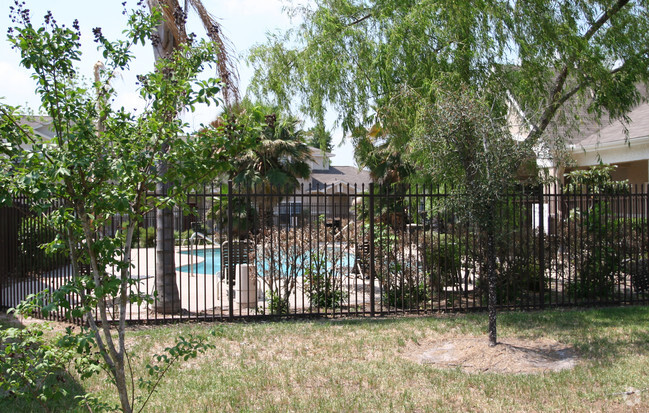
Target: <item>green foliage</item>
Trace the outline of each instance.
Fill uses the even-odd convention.
[[[442,90],[430,104],[423,101],[418,124],[412,144],[414,149],[412,157],[421,171],[440,183],[445,183],[449,185],[448,191],[455,196],[444,198],[449,202],[454,202],[451,209],[457,212],[462,220],[485,227],[491,219],[495,206],[504,195],[506,191],[516,185],[516,170],[528,154],[524,146],[514,141],[506,127],[504,118],[493,111],[486,97],[464,86],[457,90]]]
[[[540,271],[540,265],[537,258],[538,254],[534,251],[527,251],[522,245],[517,245],[512,253],[507,255],[500,255],[498,258],[498,263],[495,290],[496,292],[496,303],[499,305],[510,305],[515,304],[524,305],[528,302],[534,302],[541,291],[541,288],[547,288],[549,282],[545,277],[541,278]],[[476,289],[483,299],[488,299],[488,282],[486,277],[480,277],[477,281]]]
[[[197,79],[206,68],[217,64],[217,53],[213,45],[203,41],[180,45],[165,57],[156,61],[155,71],[138,76],[137,88],[145,109],[137,114],[114,106],[113,78],[133,63],[133,47],[138,43],[160,41],[151,37],[163,19],[161,10],[148,11],[142,1],[137,10],[125,13],[129,23],[121,40],[110,41],[96,28],[93,33],[105,60],[103,70],[98,67],[92,89],[80,84],[74,64],[81,59],[80,26],[76,20],[70,27],[60,24],[48,13],[42,26],[34,26],[23,3],[17,3],[10,14],[16,26],[9,29],[8,40],[21,55],[21,65],[33,72],[43,111],[50,117],[54,138],[46,139],[31,129],[15,108],[0,104],[0,129],[2,137],[0,164],[0,197],[3,203],[22,196],[31,212],[45,220],[50,228],[61,228],[61,236],[47,245],[48,250],[61,250],[61,243],[65,242],[76,271],[72,280],[49,295],[43,294],[20,306],[22,311],[40,311],[44,316],[59,310],[69,318],[83,318],[90,328],[90,334],[69,335],[68,342],[77,343],[75,361],[83,360],[90,349],[99,356],[101,365],[118,390],[122,409],[130,412],[133,407],[127,375],[127,352],[124,339],[127,305],[150,302],[150,296],[130,292],[135,281],[129,278],[131,247],[135,245],[151,246],[152,229],[139,232],[137,227],[151,207],[166,208],[187,203],[186,193],[190,186],[208,182],[229,168],[229,150],[238,147],[239,142],[228,140],[222,128],[215,127],[188,134],[189,126],[176,116],[182,110],[194,110],[197,104],[217,103],[221,84],[218,79]],[[106,235],[104,230],[117,214],[124,218],[121,230],[113,236]],[[159,182],[169,182],[170,188],[165,196],[155,197],[151,193]],[[106,326],[117,321],[117,333],[98,325]]]
[[[452,234],[439,234],[432,232],[429,238],[430,245],[424,253],[427,270],[433,275],[432,280],[432,288],[443,288],[456,285],[461,282],[462,261],[468,250],[465,239],[461,244]]]
[[[311,172],[309,163],[311,156],[300,122],[296,118],[284,115],[276,108],[253,103],[249,101],[243,101],[240,105],[228,108],[222,119],[230,128],[240,131],[242,140],[245,144],[232,160],[232,168],[230,175],[236,186],[240,185],[248,189],[260,187],[267,189],[274,187],[285,189],[289,192],[297,187],[299,178],[307,178]]]
[[[33,325],[27,328],[8,328],[0,330],[0,370],[2,374],[0,380],[0,389],[5,397],[32,398],[42,404],[51,403],[67,395],[65,388],[61,386],[68,362],[74,358],[74,354],[46,343],[43,337],[43,332],[39,326]]]
[[[327,107],[332,107],[345,133],[376,126],[386,130],[383,139],[372,142],[372,146],[389,148],[388,153],[416,152],[409,142],[421,106],[412,94],[429,99],[439,87],[439,79],[445,78],[451,89],[468,83],[494,97],[493,106],[503,109],[514,99],[525,116],[522,134],[531,147],[542,139],[552,148],[562,150],[565,134],[576,131],[586,106],[591,117],[599,118],[607,112],[620,118],[642,98],[636,84],[648,81],[646,45],[649,40],[649,24],[646,18],[647,4],[634,2],[582,2],[538,0],[525,2],[454,2],[430,1],[326,0],[305,6],[297,5],[288,12],[303,18],[302,24],[286,33],[269,35],[266,43],[252,49],[250,60],[255,70],[252,88],[258,96],[273,99],[286,108],[299,96],[303,111],[316,121],[323,119]]]
[[[189,240],[194,233],[194,229],[188,229],[181,232],[178,231],[174,231],[174,240],[176,244],[177,245],[181,245]],[[197,240],[197,242],[204,242],[201,240]],[[154,237],[154,242],[155,240],[155,235]]]
[[[282,294],[282,290],[271,291],[273,290],[267,290],[268,308],[271,315],[288,315],[290,311],[289,296]]]
[[[628,182],[613,182],[612,173],[617,166],[601,164],[585,170],[576,170],[566,174],[567,182],[566,189],[567,193],[580,196],[586,205],[585,209],[574,208],[569,214],[568,223],[577,232],[572,240],[563,240],[567,245],[571,261],[578,276],[568,284],[568,294],[575,297],[589,299],[611,297],[615,292],[615,277],[626,268],[624,263],[627,258],[632,259],[643,253],[637,242],[642,242],[644,232],[635,220],[616,219],[606,196],[629,192]],[[627,230],[631,232],[623,237]],[[623,256],[624,251],[628,257]]]
[[[139,227],[134,233],[132,243],[133,247],[146,248],[150,248],[155,246],[156,236],[156,227]]]
[[[624,257],[621,252],[621,232],[618,227],[621,221],[613,219],[609,204],[605,201],[597,201],[584,212],[572,213],[568,221],[575,230],[572,240],[564,240],[567,244],[571,262],[575,267],[577,278],[572,280],[568,288],[568,293],[578,298],[604,298],[611,297],[615,290],[615,277],[624,267]]]
[[[74,371],[82,378],[87,378],[100,370],[96,355],[91,352],[87,341],[89,336],[73,332],[72,328],[68,328],[65,333],[54,336],[50,333],[51,327],[46,324],[32,324],[22,328],[12,327],[0,329],[0,390],[3,398],[17,398],[24,402],[34,401],[38,403],[47,411],[54,407],[65,403],[69,404],[73,398],[79,399],[79,404],[85,406],[85,395],[70,394],[70,382],[74,379],[68,374]]]
[[[21,220],[18,235],[19,254],[18,263],[19,268],[17,270],[22,274],[41,274],[47,271],[52,270],[66,263],[69,259],[69,255],[64,245],[57,241],[57,234],[54,229],[48,221],[31,217],[26,217]],[[58,247],[47,250],[45,249],[49,245]]]
[[[228,107],[215,123],[225,130],[227,135],[239,139],[239,145],[230,160],[228,176],[234,182],[234,189],[237,193],[250,192],[256,194],[265,193],[264,198],[236,198],[233,205],[235,216],[233,224],[239,236],[243,236],[248,232],[257,230],[261,220],[268,222],[272,219],[272,210],[283,198],[282,194],[290,193],[298,188],[300,178],[309,178],[311,171],[311,151],[305,140],[305,133],[301,128],[301,122],[294,117],[282,114],[279,108],[257,104],[245,99],[241,104]],[[225,199],[215,206],[214,212],[219,222],[224,225],[227,221]]]
[[[613,181],[612,174],[618,166],[600,163],[587,169],[578,169],[566,174],[567,185],[565,187],[565,192],[571,194],[584,193],[588,192],[594,194],[606,194],[623,193],[628,192],[628,180],[622,181]]]
[[[304,286],[308,298],[312,306],[319,308],[326,308],[333,309],[341,307],[346,302],[347,296],[342,289],[342,271],[336,268],[337,258],[334,253],[327,254],[317,251],[310,255],[304,270]]]
[[[384,303],[392,307],[407,309],[413,309],[422,308],[424,303],[429,300],[428,294],[429,288],[427,289],[423,281],[407,276],[402,279],[394,278],[391,284],[385,284],[382,296]]]
[[[305,134],[306,136],[306,143],[311,147],[318,148],[325,152],[329,152],[333,150],[332,137],[331,132],[327,130],[323,124],[319,124],[308,130]]]
[[[235,196],[231,198],[232,206],[232,234],[235,239],[244,239],[259,228],[259,221],[258,214],[253,206],[250,198]],[[220,231],[224,233],[228,231],[230,225],[228,221],[229,213],[229,198],[224,195],[228,194],[227,186],[223,185],[221,189],[221,196],[215,199],[212,207],[208,214],[208,218],[215,220],[215,225]]]
[[[432,291],[429,280],[427,289],[424,279],[429,276],[425,274],[424,269],[419,266],[414,256],[407,257],[408,247],[403,247],[419,241],[411,239],[408,233],[401,231],[396,231],[390,226],[382,224],[375,224],[374,252],[376,276],[381,285],[382,297],[383,301],[386,305],[395,306],[399,308],[420,308],[429,298],[426,293]],[[366,255],[364,259],[370,259]],[[414,252],[411,248],[409,252]]]
[[[145,398],[140,397],[141,401],[140,411],[142,411],[147,404],[150,398],[156,391],[162,379],[170,368],[178,362],[196,358],[199,354],[203,354],[207,351],[216,347],[208,341],[208,337],[204,335],[190,335],[186,337],[180,336],[174,346],[165,348],[166,354],[156,354],[152,356],[153,361],[145,366],[149,378],[139,378],[138,383],[139,388],[144,391]],[[216,337],[216,330],[211,330],[210,334]]]

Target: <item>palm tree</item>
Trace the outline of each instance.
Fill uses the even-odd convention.
[[[292,116],[281,116],[275,108],[245,102],[231,110],[228,116],[238,122],[248,122],[259,127],[248,127],[249,143],[233,161],[233,167],[230,177],[237,188],[242,188],[255,194],[255,206],[258,216],[267,224],[272,217],[272,210],[282,199],[281,193],[290,194],[298,188],[300,178],[307,179],[311,173],[310,161],[312,161],[311,151],[305,140],[305,133],[300,127],[300,122]]]
[[[232,63],[226,41],[221,34],[220,24],[207,11],[200,0],[185,0],[183,8],[177,0],[146,0],[150,11],[160,10],[165,18],[158,28],[157,40],[153,45],[155,60],[171,58],[175,49],[180,45],[189,41],[185,26],[186,18],[190,7],[196,11],[209,37],[216,46],[219,53],[217,69],[220,77],[225,86],[222,91],[225,104],[237,103],[239,98],[236,84],[238,75]],[[182,309],[176,281],[174,256],[173,215],[171,208],[159,208],[156,213],[156,289],[158,296],[156,301],[155,310],[162,313],[177,313]],[[155,191],[162,196],[166,196],[170,185],[166,183],[158,183]],[[158,173],[163,176],[169,167],[166,163],[162,162],[158,166]],[[162,153],[169,150],[168,145],[164,144],[161,148]]]
[[[386,202],[381,205],[375,212],[381,221],[392,226],[396,229],[401,229],[409,220],[405,203],[405,185],[413,173],[413,168],[401,151],[393,146],[390,139],[386,139],[387,135],[387,130],[375,124],[369,131],[358,130],[356,136],[353,137],[355,146],[355,157],[359,166],[369,169],[371,178],[378,186],[374,189],[379,193],[390,194]]]

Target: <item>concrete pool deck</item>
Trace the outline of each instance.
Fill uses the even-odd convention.
[[[184,313],[191,316],[218,317],[227,317],[229,313],[228,283],[220,278],[220,274],[200,274],[176,271],[176,283]],[[2,286],[2,301],[10,306],[15,306],[28,295],[47,289],[58,289],[71,277],[72,269],[70,264],[42,275],[23,280],[15,280],[10,286]],[[137,280],[130,289],[134,293],[153,294],[155,287],[155,248],[134,248],[132,252],[132,262],[131,277]],[[251,294],[254,298],[242,303],[236,299],[242,293],[235,288],[235,296],[233,312],[236,315],[251,315],[268,313],[270,301],[266,293],[270,288],[270,284],[252,274],[256,288],[256,294]],[[369,304],[371,288],[368,281],[350,272],[342,277],[342,292],[350,298],[345,304],[346,307],[363,307]],[[294,290],[289,297],[290,312],[311,312],[307,291],[308,287],[302,280],[297,280]],[[138,305],[132,302],[127,310],[127,319],[175,318],[178,316],[154,315],[149,309],[147,304]],[[187,247],[175,247],[175,268],[202,262],[202,258],[186,253]],[[375,281],[375,299],[378,304],[380,298],[380,284]],[[281,280],[275,280],[273,291],[280,287]]]

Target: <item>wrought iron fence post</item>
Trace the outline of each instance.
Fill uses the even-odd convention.
[[[539,284],[540,306],[542,308],[544,308],[544,293],[545,259],[545,241],[544,214],[544,195],[543,184],[540,184],[538,192],[539,212],[539,274]]]
[[[375,259],[374,236],[374,183],[369,183],[369,237],[370,271],[370,313],[373,318],[375,315]]]
[[[230,319],[234,317],[234,286],[235,276],[234,272],[235,270],[233,262],[233,225],[233,184],[231,179],[228,182],[227,206],[228,226],[227,240],[228,244],[227,252],[228,256],[228,263],[227,268],[221,268],[227,278],[228,286],[228,295],[229,315]]]

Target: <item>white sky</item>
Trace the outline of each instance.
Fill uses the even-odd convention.
[[[229,38],[239,58],[240,91],[243,97],[253,71],[245,65],[245,57],[251,46],[265,42],[267,32],[290,28],[291,22],[282,8],[283,0],[203,0],[203,4],[221,22],[224,34]],[[42,16],[50,9],[58,23],[70,26],[75,18],[79,20],[82,34],[82,60],[79,64],[80,73],[89,78],[92,76],[92,67],[101,57],[93,41],[92,28],[101,27],[104,35],[109,39],[118,39],[127,19],[121,13],[123,0],[94,1],[66,0],[25,0],[26,6],[32,13],[32,23],[37,26],[43,22]],[[39,101],[34,93],[35,83],[30,77],[31,73],[19,65],[20,59],[18,50],[12,50],[6,38],[6,29],[14,25],[9,18],[9,8],[15,0],[0,0],[0,35],[2,39],[0,43],[0,97],[5,104],[26,106],[37,112]],[[124,73],[116,85],[119,93],[116,103],[127,108],[141,107],[134,85],[134,74],[149,72],[153,66],[153,53],[150,46],[135,48],[137,58],[129,73]],[[334,165],[355,165],[353,158],[353,148],[349,142],[341,146],[337,146],[342,138],[341,130],[334,130]],[[199,108],[196,112],[185,115],[186,119],[194,128],[215,118],[217,110],[213,106],[209,108]],[[190,16],[188,31],[194,31],[198,36],[203,36],[202,26]],[[127,8],[135,7],[136,0],[128,0]],[[334,114],[330,114],[329,118],[335,118]]]

